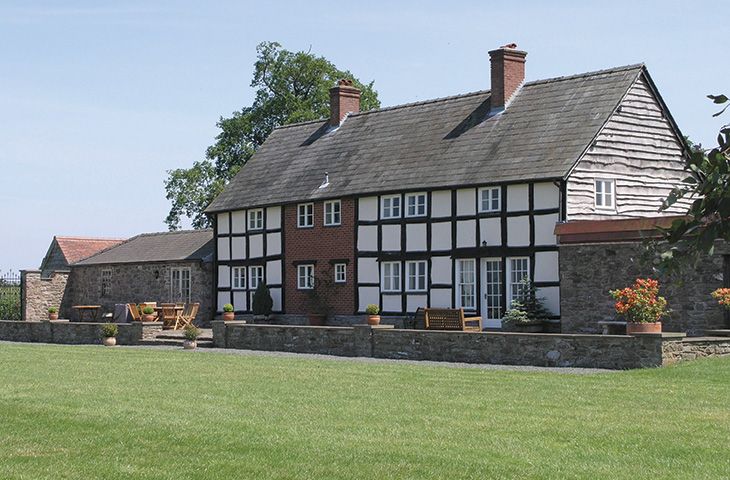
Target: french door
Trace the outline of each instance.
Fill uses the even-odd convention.
[[[481,288],[482,292],[481,299],[481,314],[483,327],[488,328],[501,328],[501,319],[503,315],[502,294],[503,289],[502,280],[502,258],[486,258],[481,260]]]
[[[188,267],[171,268],[171,302],[184,302],[189,303],[191,300],[191,269]]]

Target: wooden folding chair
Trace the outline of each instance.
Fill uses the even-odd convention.
[[[188,304],[182,314],[178,316],[174,326],[174,330],[181,329],[188,325],[192,324],[198,312],[200,303],[191,303],[193,304]]]
[[[137,305],[132,303],[128,303],[127,306],[132,317],[132,321],[141,321],[141,318],[140,311]]]
[[[176,324],[178,318],[178,314],[174,304],[163,304],[162,306],[161,315],[163,323],[163,328],[174,328]]]

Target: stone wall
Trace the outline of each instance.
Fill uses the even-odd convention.
[[[60,321],[0,321],[0,340],[8,341],[67,344],[101,344],[101,335],[102,323],[85,323],[71,322],[59,320]],[[127,324],[118,324],[119,332],[116,342],[121,345],[137,345],[142,338],[142,322],[134,322]]]
[[[693,360],[699,358],[714,356],[723,356],[730,355],[730,338],[692,338],[690,337],[681,342],[668,342],[663,347],[663,355],[665,363],[674,363],[680,361]]]
[[[660,281],[660,294],[666,297],[672,313],[663,322],[663,331],[684,332],[691,336],[702,335],[705,330],[726,327],[724,313],[710,294],[714,290],[723,286],[723,273],[727,250],[721,248],[715,255],[701,259],[695,269],[684,272],[680,279],[654,276],[651,267],[641,260],[643,248],[640,242],[606,243],[561,245],[559,253],[562,333],[592,333],[600,331],[597,321],[619,320],[613,307],[614,303],[608,292],[613,289],[630,286],[637,277],[654,277]]]
[[[40,320],[48,318],[48,308],[52,307],[56,307],[60,308],[67,300],[67,286],[69,275],[69,271],[55,271],[50,273],[48,278],[42,278],[40,270],[24,270],[21,272],[22,280],[22,307],[21,318],[24,320]]]
[[[137,303],[150,301],[161,302],[173,302],[178,299],[172,297],[171,280],[171,267],[191,267],[191,302],[200,302],[200,311],[195,323],[202,324],[209,322],[213,317],[212,286],[212,264],[197,262],[163,262],[126,264],[79,266],[72,267],[69,282],[69,292],[63,306],[64,315],[68,318],[71,305],[81,305],[86,304],[101,305],[103,312],[113,312],[115,304]],[[101,271],[107,268],[112,268],[111,291],[106,295],[101,297]]]
[[[389,328],[375,328],[364,325],[349,327],[322,327],[245,324],[241,322],[227,322],[215,321],[213,325],[214,345],[223,348],[329,354],[341,356],[358,356],[382,358],[496,364],[623,369],[658,366],[690,357],[675,353],[683,350],[684,334],[672,334],[621,336],[574,334],[471,333],[442,331],[404,330]],[[705,352],[719,354],[725,351],[723,345],[730,343],[721,339],[706,339]],[[693,350],[700,350],[699,344]]]

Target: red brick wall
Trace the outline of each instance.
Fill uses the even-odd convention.
[[[500,48],[500,49],[489,52],[491,59],[491,103],[492,107],[500,107],[505,105],[505,104],[524,80],[525,76],[525,57],[527,53],[509,48]]]
[[[355,235],[355,200],[343,198],[341,202],[341,226],[324,227],[324,202],[314,202],[314,228],[297,228],[297,205],[284,205],[284,235],[285,243],[284,258],[285,280],[284,286],[285,314],[308,314],[307,290],[297,290],[297,269],[295,262],[315,260],[315,277],[326,276],[334,282],[334,268],[330,260],[348,259],[346,280],[345,284],[333,284],[329,303],[332,308],[331,314],[352,315],[356,310],[354,294],[356,282],[354,271],[355,265],[354,253]]]

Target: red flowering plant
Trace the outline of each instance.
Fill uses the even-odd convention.
[[[711,293],[713,298],[717,300],[720,305],[726,307],[724,308],[730,309],[730,288],[719,288]]]
[[[622,289],[613,290],[609,292],[616,301],[615,306],[616,312],[624,317],[628,322],[635,323],[648,323],[659,322],[663,316],[669,313],[665,297],[658,296],[659,288],[659,281],[649,278],[643,279],[637,278],[633,286]]]

